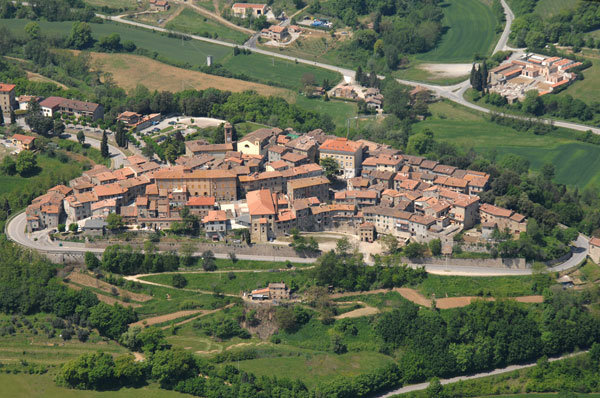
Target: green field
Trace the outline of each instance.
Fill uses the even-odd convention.
[[[394,361],[390,357],[374,352],[363,352],[361,353],[349,353],[338,355],[330,353],[322,354],[305,354],[304,356],[271,358],[263,358],[238,362],[240,369],[253,373],[257,376],[273,376],[294,379],[299,377],[310,387],[315,387],[320,383],[329,381],[332,377],[347,376],[355,376],[383,366]]]
[[[1,395],[4,397],[19,398],[70,398],[72,397],[83,398],[176,398],[191,397],[191,395],[183,394],[172,391],[159,389],[158,385],[152,385],[139,388],[124,388],[114,391],[88,391],[68,389],[56,385],[51,375],[5,374],[0,374],[0,383],[2,387]]]
[[[216,289],[224,293],[233,294],[239,294],[250,291],[257,288],[264,287],[270,282],[278,282],[282,281],[289,285],[293,279],[298,280],[306,278],[306,271],[286,271],[284,272],[265,272],[255,273],[251,272],[239,273],[234,272],[230,275],[226,273],[188,273],[182,272],[188,281],[186,288],[208,291],[213,291]],[[153,275],[140,278],[140,279],[166,285],[172,285],[172,275],[166,274],[164,275]]]
[[[334,100],[326,101],[319,99],[310,99],[303,95],[297,95],[295,103],[299,106],[304,109],[310,110],[327,114],[331,116],[337,127],[343,126],[342,127],[346,126],[347,120],[349,117],[353,117],[357,115],[357,105],[355,102]]]
[[[91,24],[93,35],[95,39],[117,32],[123,40],[132,40],[138,47],[156,52],[165,59],[181,63],[186,63],[190,66],[202,66],[206,64],[206,57],[212,54],[214,62],[220,63],[231,72],[248,76],[253,80],[265,83],[295,89],[302,89],[301,79],[303,75],[308,73],[312,74],[317,82],[321,82],[326,78],[331,82],[338,82],[341,77],[339,73],[311,66],[257,54],[234,56],[232,48],[195,40],[188,40],[184,41],[147,30],[111,22],[106,22],[102,24]],[[56,22],[38,21],[43,34],[65,35],[70,33],[72,22]],[[25,34],[23,29],[29,20],[0,19],[0,24],[20,34]]]
[[[56,158],[51,158],[45,155],[38,154],[37,159],[39,170],[39,174],[29,177],[24,178],[16,174],[12,176],[0,175],[0,194],[14,191],[20,189],[26,190],[29,188],[38,187],[44,185],[50,185],[53,176],[60,176],[68,180],[80,175],[82,171],[81,165],[71,161],[63,163]]]
[[[115,9],[125,9],[132,10],[140,8],[143,9],[147,7],[148,3],[146,0],[142,2],[134,0],[84,0],[84,3],[88,4],[95,7],[107,7]]]
[[[571,9],[575,7],[579,0],[538,0],[534,9],[534,13],[541,15],[543,17],[549,17],[555,15],[559,13],[563,10]]]
[[[165,27],[177,31],[194,34],[202,35],[204,36],[206,32],[211,35],[217,34],[217,39],[242,44],[248,39],[248,35],[207,18],[190,9],[186,8],[176,17],[167,23]]]
[[[497,21],[490,7],[480,0],[447,0],[445,3],[443,25],[449,29],[443,35],[436,48],[426,53],[416,56],[420,60],[432,62],[471,62],[475,54],[487,55],[493,48],[496,36],[495,31]]]
[[[584,79],[575,81],[566,89],[557,94],[558,96],[570,95],[574,98],[580,99],[589,104],[594,101],[600,100],[600,95],[598,90],[600,89],[600,59],[596,58],[589,58],[592,62],[592,66],[584,70],[583,72]]]
[[[436,139],[449,141],[457,145],[464,150],[471,148],[483,153],[493,150],[499,155],[511,153],[526,157],[531,163],[531,170],[538,170],[546,163],[553,163],[556,168],[556,175],[555,180],[560,183],[577,186],[581,188],[600,183],[600,146],[581,142],[571,139],[569,130],[559,129],[549,135],[542,136],[529,133],[521,133],[511,128],[498,125],[489,121],[480,113],[449,102],[441,102],[429,106],[433,116],[413,126],[416,132],[428,128],[433,131]]]
[[[529,295],[534,294],[532,290],[534,282],[532,276],[514,276],[480,277],[448,276],[443,276],[432,274],[428,274],[427,278],[416,288],[425,295],[430,297],[433,295],[438,298],[445,297],[470,296],[489,293],[492,297],[509,297]]]

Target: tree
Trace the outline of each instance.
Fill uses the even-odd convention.
[[[111,231],[117,231],[123,228],[124,224],[123,220],[121,216],[115,213],[109,213],[106,219],[107,224],[107,228]]]
[[[434,239],[429,242],[429,248],[431,251],[432,255],[437,256],[439,256],[441,253],[442,244],[440,239]]]
[[[296,322],[296,318],[293,309],[290,307],[278,307],[275,313],[275,319],[279,328],[289,332],[295,330],[297,326]]]
[[[408,154],[422,155],[426,154],[432,151],[435,143],[434,139],[434,135],[432,131],[428,129],[424,129],[422,132],[412,135],[408,140],[406,151]]]
[[[28,34],[30,38],[34,40],[39,38],[40,28],[39,23],[35,22],[32,21],[27,24],[24,29],[27,34]]]
[[[339,165],[336,159],[329,157],[324,158],[320,159],[320,165],[323,167],[325,175],[331,182],[335,182],[337,179],[337,175],[339,171]]]
[[[55,119],[53,123],[53,130],[55,135],[59,136],[63,134],[65,130],[65,126],[61,119]]]
[[[83,389],[106,389],[111,387],[115,384],[114,371],[114,362],[113,358],[110,354],[100,352],[96,353],[85,354],[64,364],[59,372],[58,379],[60,383],[72,388]]]
[[[202,253],[202,268],[206,271],[213,271],[217,269],[214,253],[212,251],[208,250]]]
[[[343,338],[337,334],[333,334],[331,340],[332,351],[337,354],[343,354],[347,352],[347,348],[346,344],[343,343]]]
[[[153,356],[151,374],[153,379],[157,380],[160,384],[162,388],[168,389],[172,389],[179,381],[189,379],[197,376],[199,372],[198,366],[195,359],[191,353],[180,350],[163,350],[158,352]]]
[[[521,108],[524,112],[535,115],[540,115],[543,110],[543,104],[541,99],[537,90],[530,90],[525,93],[525,98],[522,103]]]
[[[37,159],[35,154],[31,151],[23,150],[17,156],[15,167],[15,170],[22,176],[27,176],[32,174],[37,168]]]
[[[78,141],[82,146],[85,142],[85,138],[86,140],[85,134],[80,129],[77,134],[77,139]]]
[[[346,255],[349,251],[351,249],[351,245],[347,237],[346,237],[339,239],[336,244],[336,253],[340,255]]]
[[[86,252],[84,257],[86,266],[88,270],[93,270],[101,267],[101,263],[99,259],[96,256],[96,255],[91,252]]]
[[[382,236],[381,236],[380,240],[382,245],[387,253],[392,254],[398,251],[399,245],[398,240],[393,235],[387,234]]]
[[[66,227],[65,224],[61,224],[63,223],[59,224],[58,224],[57,228],[58,232],[64,232]]]
[[[4,175],[11,175],[15,174],[16,170],[16,164],[14,159],[12,156],[6,155],[3,159],[1,164],[0,165],[0,169]]]
[[[76,223],[71,223],[69,226],[69,231],[74,233],[77,232],[78,228],[78,224]]]
[[[172,285],[177,288],[183,288],[186,286],[187,286],[188,281],[187,280],[183,275],[179,274],[173,274],[172,277]]]
[[[404,249],[404,251],[405,255],[409,258],[418,258],[423,256],[425,248],[420,243],[412,242],[407,245]]]
[[[546,181],[550,181],[554,178],[555,174],[555,166],[551,163],[547,163],[542,166],[541,173],[540,171],[541,175]]]
[[[108,145],[108,140],[107,136],[106,131],[103,131],[103,132],[100,149],[101,150],[101,154],[103,158],[108,158],[110,155]]]
[[[442,398],[446,397],[446,395],[441,384],[439,379],[437,378],[433,378],[430,382],[426,390],[426,394],[428,398]]]
[[[83,49],[88,48],[92,46],[94,40],[92,36],[92,32],[91,28],[89,24],[85,22],[74,22],[72,26],[71,32],[68,41],[69,45],[77,49]]]
[[[54,123],[52,119],[47,117],[43,116],[39,103],[35,100],[31,100],[28,105],[27,113],[25,119],[25,121],[32,131],[42,135],[46,136],[50,130],[54,127]]]

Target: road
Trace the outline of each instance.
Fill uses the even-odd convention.
[[[509,50],[513,51],[518,50],[507,46],[507,44],[511,30],[511,28],[514,18],[514,14],[508,5],[505,0],[501,0],[501,3],[504,9],[506,24],[505,22],[505,27],[502,34],[493,51],[492,54],[501,51],[505,51]]]
[[[9,239],[21,245],[38,251],[62,254],[84,253],[88,251],[95,253],[103,253],[104,249],[100,248],[87,248],[83,243],[62,242],[62,246],[48,238],[48,230],[37,231],[33,233],[26,233],[26,213],[21,213],[12,219],[6,226],[6,234]],[[530,269],[518,269],[496,268],[480,266],[464,266],[453,264],[450,258],[447,265],[415,264],[410,266],[417,267],[424,267],[427,272],[434,274],[472,276],[505,276],[530,275],[534,272]],[[574,243],[573,256],[564,262],[548,269],[549,272],[561,271],[572,268],[580,264],[587,257],[589,247],[587,238],[581,234]],[[237,254],[238,259],[244,260],[285,262],[286,261],[308,264],[316,262],[316,258],[272,256],[251,255]],[[229,259],[229,253],[215,253],[215,258]],[[194,256],[201,256],[202,252],[196,252]]]
[[[108,143],[109,152],[113,169],[117,169],[122,167],[125,165],[126,155],[118,148]],[[89,144],[93,148],[100,150],[101,145],[101,141],[92,137],[86,135],[85,143]],[[76,135],[67,133],[62,135],[63,137],[68,135],[68,137],[64,137],[72,141],[78,141]]]
[[[199,13],[217,21],[233,29],[247,34],[251,34],[251,35],[255,33],[255,31],[235,24],[219,15],[208,10],[193,3],[193,1],[187,2],[188,1],[171,0],[175,3],[192,8]]]
[[[503,368],[494,370],[487,372],[483,372],[468,376],[460,376],[452,378],[440,380],[440,384],[444,385],[461,381],[470,380],[506,373],[517,370],[524,369],[536,366],[536,363],[528,363],[530,364],[517,365],[513,365]],[[406,393],[423,390],[429,386],[429,382],[405,386],[389,392],[379,395],[375,395],[376,398],[390,398],[396,395]],[[588,351],[584,351],[582,352],[566,354],[560,357],[550,358],[547,361],[552,362],[559,360],[564,359],[583,354]]]

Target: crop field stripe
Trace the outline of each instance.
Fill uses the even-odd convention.
[[[493,47],[496,35],[495,30],[497,21],[490,7],[485,4],[480,0],[447,0],[445,4],[443,25],[449,29],[443,35],[436,48],[426,53],[417,56],[418,59],[433,62],[469,62],[473,60],[473,55],[477,53],[484,55],[489,53]]]

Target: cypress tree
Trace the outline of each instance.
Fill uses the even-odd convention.
[[[473,88],[474,85],[474,77],[477,72],[475,66],[474,62],[470,73],[470,83]]]
[[[362,67],[359,65],[357,68],[355,76],[355,79],[357,83],[362,84],[362,82],[364,79],[363,70],[362,72]]]
[[[481,65],[480,70],[482,86],[482,89],[485,89],[487,87],[488,77],[488,70],[486,62],[484,60]]]
[[[102,157],[107,158],[110,156],[108,147],[106,131],[103,131],[103,135],[102,137],[101,144],[100,148]]]

